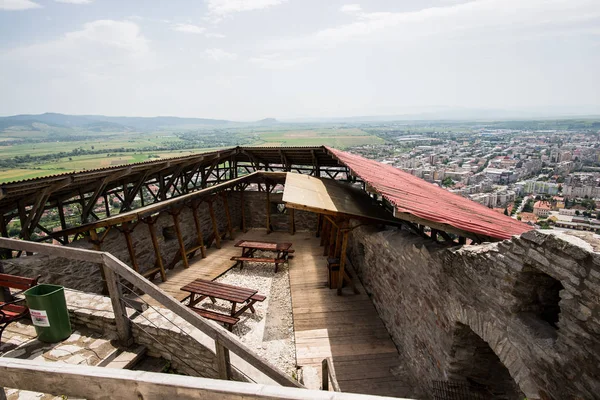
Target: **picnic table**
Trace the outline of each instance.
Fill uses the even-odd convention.
[[[287,242],[281,243],[246,240],[240,240],[233,246],[242,248],[241,256],[232,257],[231,260],[239,262],[241,268],[243,268],[243,262],[246,261],[273,263],[275,264],[275,272],[277,272],[279,264],[287,262],[289,257],[289,254],[295,252],[291,248],[293,244]],[[253,256],[256,251],[267,251],[276,253],[275,257],[265,257],[257,258]]]
[[[257,290],[245,288],[202,279],[197,279],[182,287],[181,290],[191,293],[182,302],[189,298],[189,302],[188,306],[195,312],[203,317],[224,323],[231,330],[233,326],[239,321],[239,316],[249,308],[253,314],[255,310],[253,306],[256,301],[263,301],[266,297],[257,293]],[[232,306],[229,314],[225,314],[203,308],[195,307],[197,304],[208,297],[214,303],[219,299],[231,302]],[[237,310],[237,304],[244,304],[241,308]]]

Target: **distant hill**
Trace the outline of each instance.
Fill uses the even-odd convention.
[[[265,118],[255,122],[258,124],[263,125],[265,125],[276,124],[280,122],[277,119],[273,118]]]
[[[93,130],[108,129],[119,129],[154,130],[167,127],[186,126],[202,125],[203,126],[220,126],[235,123],[225,120],[194,118],[183,118],[166,116],[150,117],[116,117],[97,115],[71,115],[55,113],[45,113],[36,115],[19,115],[4,117],[0,117],[0,129],[4,129],[12,126],[31,126],[35,123],[43,123],[51,126],[75,128],[76,127]]]

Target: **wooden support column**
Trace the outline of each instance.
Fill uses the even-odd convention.
[[[343,235],[340,258],[340,264],[338,284],[337,292],[338,296],[342,294],[342,287],[343,281],[345,277],[346,272],[345,271],[346,257],[347,245],[348,241],[349,231],[343,231]]]
[[[335,258],[339,258],[341,253],[341,247],[343,239],[343,234],[342,229],[338,229],[335,241],[335,246],[333,254],[334,259]]]
[[[340,228],[334,225],[330,231],[329,246],[327,250],[327,254],[325,254],[329,257],[334,257],[334,254],[336,242],[336,238]]]
[[[59,200],[57,203],[57,207],[59,218],[61,225],[61,229],[63,230],[67,229],[65,216],[64,211],[64,205]],[[69,240],[68,235],[64,235],[63,239],[65,244],[69,244]]]
[[[93,249],[97,251],[102,251],[101,247],[103,239],[99,238],[97,232],[95,228],[94,228],[89,231],[90,237],[90,241],[93,245]],[[101,264],[100,269],[101,275],[103,283],[103,294],[107,294],[109,289],[108,288],[105,273],[105,268]],[[74,239],[75,242],[77,234]],[[107,235],[103,235],[103,237],[105,236]]]
[[[294,209],[292,208],[288,208],[289,216],[289,230],[291,235],[294,235],[296,230],[295,227],[295,222]]]
[[[266,231],[268,235],[272,232],[271,225],[271,210],[270,195],[269,184],[266,184]]]
[[[129,221],[125,221],[122,226],[121,231],[124,234],[127,246],[130,259],[133,269],[137,272],[139,272],[139,266],[136,258],[135,251],[132,240],[131,236],[132,228]]]
[[[182,258],[184,268],[189,268],[189,264],[186,252],[185,245],[181,231],[179,221],[179,214],[181,209],[177,210],[173,210],[169,212],[172,216],[177,237],[179,246],[179,250]]]
[[[221,195],[221,199],[222,199],[225,212],[227,221],[227,226],[229,237],[229,238],[233,240],[234,238],[232,225],[231,220],[230,210],[229,208],[227,194],[226,192],[222,192]]]
[[[324,218],[323,220],[323,224],[321,233],[321,237],[320,246],[324,246],[324,250],[327,248],[329,236],[329,231],[331,228],[331,222],[328,220]],[[325,251],[323,255],[326,255]]]
[[[431,239],[437,242],[438,240],[437,236],[438,234],[438,230],[436,229],[431,228],[430,235],[431,233]]]
[[[195,202],[192,206],[192,211],[196,230],[197,234],[197,242],[199,247],[200,245],[201,254],[202,258],[206,258],[206,250],[205,248],[203,235],[201,227],[200,220],[198,213],[198,208],[199,204]]]
[[[465,245],[466,243],[466,237],[462,236],[459,236],[459,242],[457,242],[461,245]]]
[[[155,254],[156,260],[155,265],[158,265],[159,271],[160,272],[162,281],[164,282],[167,280],[164,265],[161,254],[156,233],[156,229],[154,225],[156,219],[150,218],[143,220],[148,226]]]
[[[6,217],[2,214],[0,214],[0,232],[2,236],[3,237],[8,238],[7,226]],[[8,259],[12,258],[12,250],[8,249],[3,249],[2,252],[2,258],[4,259]],[[1,390],[3,388],[0,388],[0,392]]]
[[[240,193],[241,213],[241,223],[240,228],[245,234],[247,231],[246,226],[245,209],[244,194],[245,190],[243,187]]]
[[[317,214],[318,216],[317,226],[316,233],[315,237],[319,237],[321,236],[321,232],[323,225],[323,218],[322,214]]]
[[[231,369],[231,365],[230,360],[229,351],[218,339],[215,343],[217,363],[218,365],[219,378],[223,380],[230,380],[232,376]]]
[[[212,199],[208,200],[209,211],[211,219],[215,241],[215,245],[217,249],[221,249],[221,239],[215,214]]]
[[[113,270],[103,265],[102,268],[105,278],[114,313],[117,333],[119,341],[123,346],[130,346],[133,342],[133,338],[131,332],[131,327],[130,323],[123,300],[123,296],[119,282],[119,277]]]

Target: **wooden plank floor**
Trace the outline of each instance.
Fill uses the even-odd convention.
[[[344,296],[337,296],[336,290],[330,290],[327,285],[327,271],[325,257],[322,256],[323,248],[319,246],[319,240],[312,235],[298,234],[288,239],[294,243],[296,252],[290,268],[290,278],[297,358],[297,365],[316,368],[320,375],[322,359],[332,357],[340,387],[343,392],[349,392],[400,397],[411,397],[414,391],[406,381],[392,372],[402,370],[397,350],[375,308],[359,281],[355,281],[361,294],[355,295],[350,288],[344,288]]]
[[[412,397],[413,391],[404,379],[391,372],[400,368],[400,360],[396,349],[374,306],[359,281],[355,281],[361,294],[355,295],[350,288],[344,288],[344,296],[337,296],[336,291],[327,288],[327,269],[319,242],[313,233],[297,233],[293,235],[283,232],[266,234],[265,230],[251,230],[246,233],[237,232],[234,240],[223,240],[221,249],[207,248],[207,257],[203,259],[199,254],[190,261],[190,268],[184,269],[181,265],[167,272],[168,281],[157,283],[160,288],[180,300],[189,295],[179,288],[198,278],[212,280],[223,274],[235,264],[229,259],[242,251],[232,245],[240,239],[293,243],[294,258],[290,260],[290,280],[295,336],[297,365],[317,368],[320,375],[322,359],[332,356],[341,391],[399,397]],[[144,300],[154,305],[152,299],[143,296]]]

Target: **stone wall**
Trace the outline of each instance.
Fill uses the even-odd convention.
[[[6,273],[30,277],[41,275],[41,282],[57,284],[74,289],[92,293],[100,293],[103,288],[99,265],[93,263],[74,261],[62,258],[57,258],[40,255],[35,255],[2,261]],[[156,257],[152,244],[148,225],[140,222],[135,228],[131,236],[141,274],[155,267]],[[154,225],[156,230],[160,251],[165,268],[171,263],[179,249],[177,238],[167,233],[172,232],[173,217],[168,212],[162,212]],[[102,249],[109,252],[128,265],[132,266],[124,235],[113,227],[102,244]],[[187,249],[197,244],[197,235],[192,212],[190,208],[184,207],[180,214],[179,218],[182,235]],[[212,224],[207,203],[201,203],[198,211],[205,244],[213,234]],[[239,227],[241,219],[239,193],[227,192],[232,225],[234,229]],[[227,220],[223,201],[219,196],[214,202],[214,209],[220,232],[224,232],[227,227]],[[92,244],[85,238],[68,245],[74,247],[92,249]],[[181,266],[183,262],[179,261],[176,266]],[[168,234],[163,236],[163,231]]]
[[[266,229],[266,215],[267,211],[266,202],[266,192],[248,191],[244,193],[244,199],[246,226],[249,229]],[[275,231],[289,231],[289,210],[285,210],[284,214],[277,213],[276,208],[278,201],[281,201],[281,193],[271,194],[271,223]],[[294,216],[296,231],[316,231],[317,225],[317,214],[310,212],[299,210],[294,210]]]
[[[449,248],[436,244],[405,231],[392,230],[378,231],[374,228],[359,227],[351,235],[348,254],[354,268],[365,286],[417,384],[428,392],[432,380],[461,380],[486,384],[482,369],[496,370],[496,386],[487,389],[503,392],[502,398],[519,398],[521,392],[529,398],[580,399],[596,398],[600,390],[600,307],[600,254],[589,244],[594,238],[579,239],[570,235],[531,231],[517,238],[497,243]],[[502,377],[504,366],[518,387]],[[486,352],[481,343],[486,343],[493,352]],[[502,363],[494,364],[494,355]]]
[[[133,317],[133,310],[127,309],[130,316],[134,318],[132,324],[132,335],[135,343],[143,345],[147,348],[148,355],[155,357],[161,357],[171,362],[171,366],[179,372],[192,376],[197,376],[217,379],[219,376],[213,341],[167,309],[161,308],[150,308],[140,315]],[[72,290],[64,290],[70,315],[71,322],[74,327],[85,327],[104,334],[107,338],[116,339],[116,326],[110,298]],[[236,380],[247,381],[238,371],[234,370]]]

